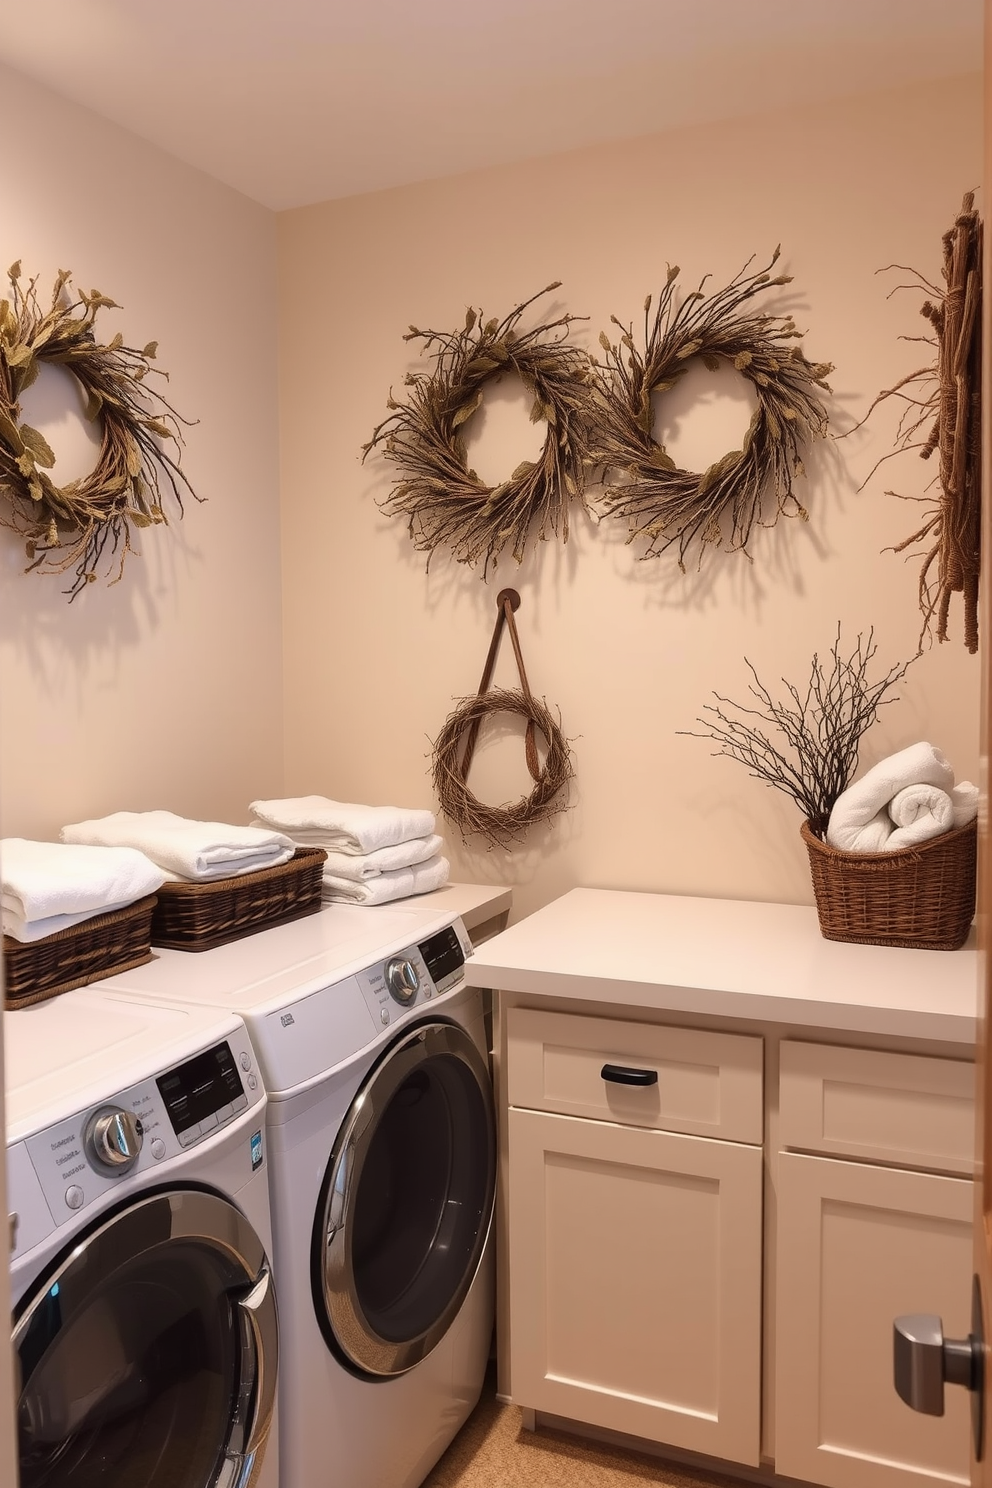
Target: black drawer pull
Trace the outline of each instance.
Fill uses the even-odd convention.
[[[606,1063],[602,1068],[601,1077],[604,1081],[633,1086],[647,1086],[656,1085],[658,1081],[657,1071],[652,1069],[642,1069]]]

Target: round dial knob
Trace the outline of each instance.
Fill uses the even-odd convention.
[[[419,978],[416,970],[409,958],[399,957],[388,961],[385,970],[385,980],[390,993],[394,1000],[405,1006],[413,1002],[420,985]]]
[[[92,1117],[87,1128],[85,1142],[88,1155],[95,1166],[104,1171],[120,1173],[130,1167],[136,1161],[142,1145],[143,1129],[140,1120],[131,1112],[121,1108],[113,1107],[101,1110]]]

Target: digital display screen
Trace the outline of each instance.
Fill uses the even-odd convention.
[[[156,1081],[176,1136],[243,1096],[243,1085],[228,1043],[224,1042],[170,1071]]]
[[[437,984],[453,973],[459,971],[464,964],[465,958],[453,926],[449,927],[419,945],[419,949],[433,981]]]

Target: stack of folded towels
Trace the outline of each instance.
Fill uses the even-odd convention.
[[[160,888],[166,875],[144,853],[128,847],[85,846],[7,838],[0,842],[0,916],[3,934],[23,943],[32,943],[100,915],[123,909]]]
[[[882,760],[839,796],[830,815],[826,838],[828,845],[841,850],[859,853],[884,853],[910,847],[967,824],[977,816],[979,788],[967,781],[955,785],[953,769],[943,753],[927,742],[920,742]]]
[[[187,819],[167,811],[160,810],[144,812],[118,812],[102,818],[66,825],[61,832],[62,843],[138,849],[163,871],[162,879],[209,882],[278,866],[292,858],[296,847],[289,837],[270,828],[250,827]]]
[[[251,803],[255,823],[287,833],[297,845],[323,848],[327,854],[322,881],[322,900],[373,906],[433,890],[448,882],[449,861],[441,855],[442,838],[435,834],[435,816],[427,810],[345,803],[317,795]]]

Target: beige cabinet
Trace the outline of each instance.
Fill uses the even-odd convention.
[[[704,1453],[757,1465],[760,1434],[762,1152],[761,1039],[662,1028],[513,1008],[508,1012],[509,1294],[513,1398],[532,1409]]]
[[[965,1337],[969,1330],[972,1200],[971,1168],[973,1067],[965,1062],[786,1042],[781,1047],[781,1143],[785,1149],[778,1159],[776,1398],[775,1467],[783,1474],[838,1488],[934,1488],[934,1484],[969,1482],[968,1398],[965,1391],[948,1390],[944,1417],[919,1416],[902,1403],[892,1387],[892,1321],[899,1313],[939,1313],[950,1336]]]

